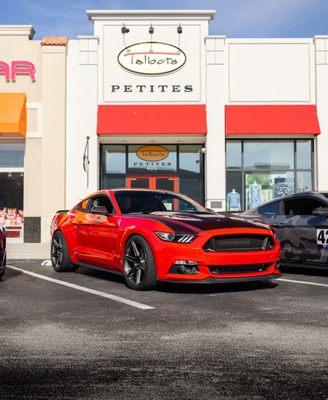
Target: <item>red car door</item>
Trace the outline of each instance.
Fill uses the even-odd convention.
[[[114,267],[115,248],[115,244],[118,232],[118,224],[115,217],[113,215],[113,207],[109,198],[103,195],[99,195],[92,198],[89,203],[87,212],[84,218],[80,223],[78,227],[79,231],[79,257],[80,261],[95,265],[110,267]]]

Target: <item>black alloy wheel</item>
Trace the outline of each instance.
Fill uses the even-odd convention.
[[[53,268],[56,272],[65,272],[76,271],[78,267],[72,264],[70,259],[69,254],[68,248],[63,234],[58,230],[53,236],[51,246],[51,260]]]
[[[123,271],[126,284],[129,288],[136,290],[147,290],[155,287],[157,282],[157,276],[154,257],[149,245],[145,239],[138,235],[133,235],[126,243],[123,262]]]

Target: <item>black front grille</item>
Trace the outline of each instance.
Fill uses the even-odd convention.
[[[213,266],[209,266],[209,268],[212,274],[239,274],[253,272],[261,272],[267,270],[270,266],[272,264],[252,264],[248,265],[227,265]]]
[[[210,239],[204,246],[204,250],[210,252],[235,252],[252,251],[269,250],[274,247],[274,242],[272,237],[264,235],[230,235],[228,236],[217,236]]]

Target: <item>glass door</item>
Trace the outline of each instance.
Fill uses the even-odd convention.
[[[150,187],[150,178],[148,177],[127,177],[127,188],[131,188],[135,189],[136,188],[149,189]]]
[[[127,177],[127,188],[153,189],[173,191],[178,193],[179,188],[178,181],[178,177],[174,176],[150,176],[152,177],[146,176],[135,176],[133,177]]]

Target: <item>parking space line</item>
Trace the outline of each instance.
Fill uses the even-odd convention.
[[[286,282],[302,284],[309,285],[325,287],[328,287],[328,284],[318,283],[306,281],[292,280],[291,279],[279,278],[278,281],[282,281]]]
[[[131,300],[115,295],[100,291],[92,289],[82,286],[63,281],[49,277],[23,269],[19,268],[9,265],[6,266],[9,268],[18,271],[31,276],[64,286],[91,294],[95,295],[115,301],[143,310],[150,310],[156,308],[151,306]]]

